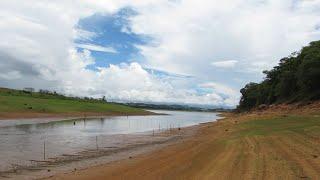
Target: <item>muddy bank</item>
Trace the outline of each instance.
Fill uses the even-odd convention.
[[[159,114],[149,111],[146,111],[137,113],[136,112],[132,113],[110,112],[102,113],[84,112],[80,112],[60,113],[48,113],[28,112],[0,112],[0,120],[12,120],[17,119],[21,120],[25,119],[42,118],[58,118],[62,119],[79,118],[93,118],[97,117],[114,116],[130,116],[149,115],[157,115]]]
[[[60,121],[55,121],[51,119],[36,121],[15,121],[11,120],[7,121],[0,121],[0,160],[0,171],[6,171],[14,169],[29,169],[38,168],[38,166],[43,164],[51,166],[70,161],[78,161],[85,159],[92,158],[97,155],[102,156],[107,156],[111,153],[118,152],[119,148],[121,149],[129,147],[129,149],[155,145],[174,136],[174,129],[179,129],[202,123],[213,121],[219,118],[215,113],[167,111],[154,111],[158,113],[167,113],[170,115],[162,116],[133,116],[129,117],[125,116],[117,117],[86,119],[76,119]],[[167,131],[171,132],[164,136],[158,136],[157,133]]]
[[[31,164],[25,166],[12,164],[12,169],[6,171],[0,172],[0,178],[25,179],[35,179],[51,177],[55,175],[79,171],[90,167],[109,163],[125,159],[133,159],[139,155],[149,153],[155,150],[161,149],[171,144],[183,141],[184,139],[193,135],[196,131],[198,127],[187,127],[189,128],[172,129],[172,130],[155,133],[151,132],[147,134],[133,135],[121,135],[124,139],[128,139],[126,143],[120,143],[116,146],[97,147],[96,149],[90,149],[73,154],[64,154],[58,157],[45,159],[44,161],[30,160]]]

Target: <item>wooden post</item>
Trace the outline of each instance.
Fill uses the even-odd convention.
[[[46,145],[44,140],[43,152],[44,160],[46,159]]]
[[[98,151],[98,136],[96,136],[96,148]]]

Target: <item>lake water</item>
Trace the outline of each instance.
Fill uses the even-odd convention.
[[[155,132],[166,130],[173,128],[185,127],[207,122],[214,121],[218,119],[217,113],[199,112],[164,111],[157,110],[152,112],[161,113],[169,114],[167,115],[137,116],[124,116],[89,119],[66,120],[60,121],[52,121],[40,119],[24,120],[6,120],[0,121],[0,171],[4,171],[9,169],[16,165],[27,165],[32,160],[44,160],[44,158],[52,158],[66,154],[71,154],[101,147],[114,147],[126,144],[142,142],[146,135]],[[46,154],[44,157],[44,145]]]

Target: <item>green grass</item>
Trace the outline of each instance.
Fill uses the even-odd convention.
[[[19,112],[17,113],[25,112],[48,113],[77,113],[81,112],[86,113],[106,113],[129,114],[142,114],[147,112],[141,109],[140,109],[112,103],[108,103],[97,100],[72,99],[68,99],[68,97],[64,97],[56,96],[52,95],[42,96],[38,93],[34,93],[30,94],[14,90],[8,92],[7,88],[5,92],[0,90],[0,112],[9,112]]]
[[[294,115],[278,116],[265,118],[261,118],[252,120],[245,122],[239,124],[241,130],[239,134],[238,132],[238,135],[243,136],[252,136],[259,135],[263,136],[282,133],[289,134],[292,132],[301,133],[308,132],[313,133],[319,132],[320,135],[320,116],[318,115],[313,114],[309,115]]]

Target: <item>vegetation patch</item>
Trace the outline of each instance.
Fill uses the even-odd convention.
[[[85,116],[85,113],[118,114],[126,115],[139,114],[146,114],[147,112],[141,109],[126,106],[113,103],[109,103],[104,100],[100,99],[69,97],[54,93],[28,92],[16,90],[8,89],[0,89],[0,113],[43,113],[62,114],[83,113]]]
[[[263,136],[277,134],[303,133],[307,131],[319,131],[320,133],[320,117],[303,115],[290,115],[286,116],[280,115],[282,116],[278,116],[266,118],[260,118],[252,120],[239,124],[241,131],[236,135],[244,136],[248,136],[259,135]]]
[[[320,41],[310,42],[310,45],[305,47],[299,52],[294,52],[288,57],[281,59],[279,65],[274,67],[272,70],[263,72],[266,76],[264,80],[260,83],[249,83],[240,91],[242,95],[238,108],[238,110],[243,111],[256,107],[278,103],[304,102],[312,100],[316,100],[320,99]]]

